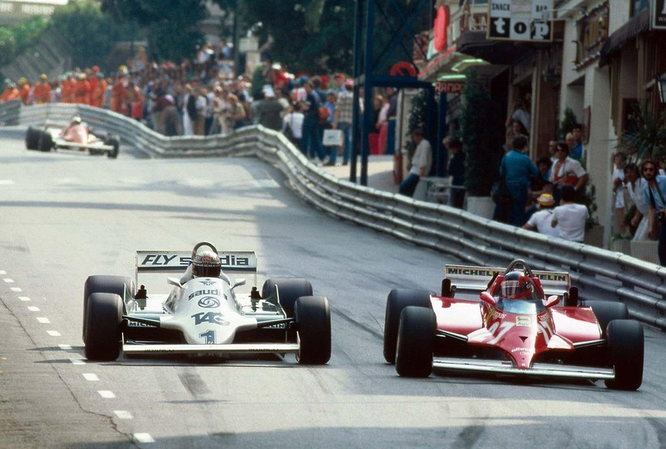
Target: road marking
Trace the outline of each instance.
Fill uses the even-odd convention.
[[[133,419],[133,415],[128,411],[122,410],[117,410],[113,413],[120,419]]]
[[[14,292],[21,292],[22,290],[21,288],[15,287],[11,287],[10,290]]]
[[[30,311],[34,312],[38,312],[40,311],[39,307],[33,306],[29,306],[26,308]],[[39,318],[38,319],[39,321]]]
[[[58,345],[61,350],[71,350],[72,348],[72,346],[68,344],[60,344]]]
[[[0,270],[0,275],[7,275],[7,272],[3,270]]]
[[[15,281],[13,279],[9,278],[3,278],[3,281],[6,283],[14,283]]]
[[[0,185],[13,185],[14,183],[14,181],[10,179],[3,179],[1,180],[0,181]]]
[[[105,390],[102,390],[98,391],[98,393],[102,398],[111,399],[111,398],[115,398],[115,394],[111,391]]]
[[[52,330],[48,330],[47,332],[50,336],[57,337],[58,337],[62,335],[57,331]]]
[[[140,443],[154,443],[155,441],[151,436],[149,433],[135,433],[133,435],[136,441]]]
[[[70,358],[71,363],[74,365],[84,365],[86,364],[84,359],[76,358]]]
[[[97,375],[93,373],[84,373],[82,374],[85,379],[89,381],[99,381],[99,379]]]
[[[24,296],[19,296],[18,299],[22,301],[30,301],[32,300],[28,297]]]
[[[42,324],[50,324],[50,320],[46,317],[36,317],[37,321]]]

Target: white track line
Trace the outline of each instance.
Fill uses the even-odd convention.
[[[17,287],[11,287],[10,290],[14,292],[22,292],[22,289]]]
[[[14,283],[15,281],[13,279],[9,278],[3,278],[3,281],[6,283]]]
[[[30,301],[32,300],[28,297],[24,296],[19,296],[18,299],[25,302]]]
[[[103,398],[110,399],[115,398],[115,394],[111,391],[105,390],[101,390],[97,393]]]
[[[82,376],[88,381],[99,381],[99,377],[96,374],[92,373],[83,373]]]
[[[76,358],[70,358],[71,363],[74,365],[85,365],[86,363],[84,359]]]
[[[113,412],[119,419],[124,419],[126,420],[133,419],[133,415],[128,411],[122,410],[117,410]]]
[[[32,312],[38,312],[40,311],[39,307],[33,306],[28,306],[27,309]]]
[[[37,321],[42,324],[50,324],[50,320],[46,317],[36,317]]]
[[[60,337],[61,335],[58,331],[50,330],[48,330],[47,333],[51,336],[56,337]]]
[[[146,433],[137,433],[133,434],[135,440],[140,443],[154,443],[155,441],[150,434]]]
[[[58,346],[61,350],[65,350],[65,351],[73,349],[72,348],[72,346],[68,344],[59,344]]]

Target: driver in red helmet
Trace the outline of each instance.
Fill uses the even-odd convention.
[[[531,299],[532,285],[529,281],[529,278],[521,271],[512,271],[505,276],[500,285],[500,297],[504,299]]]

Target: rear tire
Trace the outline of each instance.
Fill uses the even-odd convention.
[[[329,361],[331,353],[331,336],[330,309],[328,301],[325,297],[317,296],[303,296],[298,298],[295,304],[295,319],[297,326],[298,334],[300,341],[300,349],[296,360],[301,364],[321,365],[325,364]]]
[[[44,152],[49,152],[53,148],[54,144],[52,137],[50,133],[44,131],[40,131],[38,142],[38,150]]]
[[[434,311],[428,308],[409,306],[404,309],[401,314],[398,335],[395,367],[398,374],[403,377],[416,377],[423,378],[427,377],[432,373],[435,336],[437,325],[436,317]]]
[[[642,325],[638,322],[634,320],[626,320],[614,320],[609,323],[607,330],[608,338],[607,337],[608,354],[610,365],[615,369],[615,380],[605,380],[606,386],[611,389],[635,391],[641,386],[643,374],[644,354],[644,333]]]
[[[624,320],[629,318],[628,310],[625,304],[618,302],[611,302],[590,300],[584,302],[584,306],[591,307],[597,319],[602,332],[602,337],[606,338],[607,334],[606,330],[610,322],[614,320]]]
[[[39,139],[41,131],[33,128],[29,126],[26,132],[25,142],[27,150],[37,150],[39,145]]]
[[[88,305],[90,296],[94,293],[109,293],[118,295],[123,300],[127,297],[134,297],[136,293],[136,287],[133,279],[129,277],[101,275],[88,276],[84,286],[83,327],[83,341],[86,342],[86,338],[88,323]],[[125,293],[126,285],[128,290],[126,297]]]
[[[280,304],[284,310],[287,317],[294,317],[294,309],[296,301],[300,297],[313,295],[313,288],[309,281],[305,279],[296,278],[292,279],[270,279],[266,280],[262,287],[261,297],[265,299],[272,298],[275,294],[275,286],[278,286],[279,298]]]
[[[385,360],[391,364],[395,363],[398,332],[401,313],[404,308],[410,306],[421,307],[431,309],[432,305],[430,298],[431,292],[423,290],[392,289],[388,296],[386,305],[384,333],[384,342],[383,351]]]
[[[109,361],[116,360],[120,354],[121,325],[123,309],[122,300],[120,296],[116,294],[106,293],[93,293],[90,297],[88,302],[88,326],[86,330],[85,341],[85,355],[87,359],[97,361]]]

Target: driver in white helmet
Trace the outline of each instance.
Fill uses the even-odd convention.
[[[86,144],[88,139],[88,135],[86,127],[83,124],[80,116],[74,116],[71,121],[70,124],[61,131],[61,136],[67,141],[82,144]]]
[[[216,252],[208,250],[204,250],[196,254],[181,279],[181,284],[186,282],[194,278],[200,278],[204,277],[211,278],[219,278],[231,285],[231,282],[228,276],[222,272],[220,259]]]

